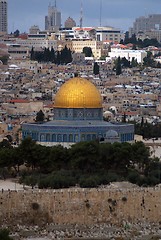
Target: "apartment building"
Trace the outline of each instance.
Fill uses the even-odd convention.
[[[141,31],[145,33],[148,31],[155,30],[161,30],[161,14],[149,14],[151,15],[146,16],[148,17],[142,16],[138,18],[137,17],[134,23],[133,22],[133,27],[129,29],[129,35],[132,36],[132,34],[137,34]]]
[[[117,42],[118,43],[122,40],[120,39],[124,39],[124,34],[121,30],[113,28],[114,27],[97,27],[96,30],[96,40],[99,41],[109,41],[115,43]]]
[[[92,49],[92,53],[93,53],[95,59],[100,59],[101,55],[102,57],[103,42],[101,42],[94,40],[74,40],[73,38],[72,43],[73,47],[73,51],[77,52],[75,53],[79,53],[83,52],[83,48],[86,47],[90,47]]]

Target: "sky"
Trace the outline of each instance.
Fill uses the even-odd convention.
[[[110,26],[121,29],[122,31],[126,31],[133,26],[133,23],[137,17],[143,16],[147,16],[150,14],[161,14],[161,0],[57,0],[57,8],[61,11],[62,17],[62,27],[66,19],[70,16],[75,20],[77,25],[79,25],[81,2],[83,6],[83,26],[89,27],[102,26]],[[45,16],[48,12],[49,3],[54,6],[55,0],[8,0],[8,33],[13,32],[18,29],[21,33],[24,32],[29,32],[29,28],[34,25],[39,25],[40,30],[44,30],[45,20]],[[101,13],[101,19],[100,16],[100,11]],[[102,4],[102,8],[100,7]]]

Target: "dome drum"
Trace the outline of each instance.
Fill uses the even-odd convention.
[[[54,108],[54,119],[57,120],[102,120],[102,108],[92,108],[94,109],[88,108],[74,108],[76,109],[71,108],[65,109],[67,108]]]

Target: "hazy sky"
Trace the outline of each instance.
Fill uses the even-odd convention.
[[[124,31],[128,30],[128,28],[132,26],[135,19],[140,16],[145,16],[149,14],[160,13],[161,15],[161,0],[86,0],[82,0],[83,4],[83,26],[100,26],[100,2],[102,1],[102,9],[101,26],[112,26],[120,29]],[[33,25],[38,25],[41,30],[44,30],[44,19],[46,14],[47,16],[49,2],[54,5],[55,0],[8,0],[8,18],[9,32],[14,31],[18,29],[22,32],[28,32],[29,28]],[[64,22],[70,15],[76,22],[78,26],[79,24],[80,12],[81,0],[57,0],[57,8],[61,11],[62,15],[62,26],[64,26]]]

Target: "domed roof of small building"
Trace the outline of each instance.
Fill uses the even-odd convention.
[[[118,137],[118,133],[114,130],[110,130],[106,132],[106,138],[114,138]]]
[[[78,77],[75,77],[70,79],[65,83],[63,84],[57,93],[55,97],[54,106],[56,108],[102,108],[102,99],[100,94],[95,85],[86,79]]]
[[[103,114],[104,117],[112,116],[114,114],[110,111],[105,111]]]

